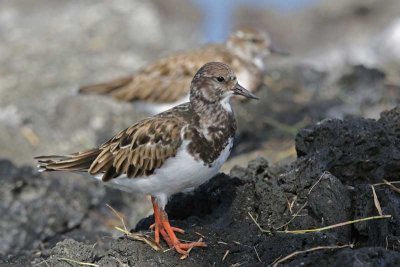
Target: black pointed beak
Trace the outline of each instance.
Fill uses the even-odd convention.
[[[276,46],[270,46],[269,49],[270,53],[282,56],[290,56],[290,54],[288,52],[280,50],[281,49],[274,47]]]
[[[247,98],[253,99],[257,99],[258,100],[259,98],[243,87],[238,83],[236,83],[236,85],[234,89],[233,88],[234,95],[239,95],[243,96]]]

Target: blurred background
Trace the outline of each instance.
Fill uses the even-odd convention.
[[[38,154],[59,152],[66,153],[95,145],[145,115],[136,111],[134,106],[102,97],[76,96],[78,86],[107,80],[131,73],[154,60],[175,52],[201,46],[205,43],[222,41],[239,25],[254,25],[269,32],[275,46],[291,53],[290,57],[268,57],[263,100],[250,110],[253,118],[268,117],[259,127],[261,135],[253,136],[245,130],[251,118],[243,119],[240,136],[253,143],[236,149],[237,153],[262,148],[273,133],[292,136],[296,129],[314,120],[330,116],[342,117],[348,113],[376,117],[381,110],[398,100],[396,90],[399,78],[400,38],[400,3],[395,0],[351,0],[325,1],[321,0],[283,1],[276,0],[228,1],[175,0],[169,1],[154,0],[150,1],[121,0],[113,1],[95,1],[5,0],[0,2],[0,149],[2,156],[10,159],[17,164],[34,164],[31,157]],[[280,142],[277,151],[270,152],[273,162],[291,155],[290,145],[285,145],[283,155]],[[347,88],[354,79],[361,79],[364,84],[357,90]],[[299,118],[300,109],[302,114],[308,112],[308,118]],[[380,83],[381,90],[377,92],[375,83]],[[343,76],[352,74],[358,77],[348,77],[343,80]],[[274,148],[267,146],[266,153]]]
[[[36,165],[32,158],[36,155],[72,152],[89,148],[104,141],[113,134],[147,115],[136,110],[134,105],[99,96],[77,96],[78,86],[107,80],[131,73],[154,60],[174,52],[198,47],[209,42],[223,42],[232,30],[241,25],[253,25],[269,33],[275,46],[290,53],[289,57],[270,56],[267,60],[267,71],[264,78],[265,85],[258,94],[261,100],[235,107],[239,123],[237,144],[231,158],[222,170],[227,171],[235,164],[244,165],[252,158],[263,156],[273,163],[287,163],[295,158],[294,139],[297,130],[311,123],[330,117],[360,116],[377,118],[380,112],[400,103],[400,1],[396,0],[254,0],[250,1],[174,0],[57,1],[47,0],[1,0],[0,8],[0,154],[3,159],[0,169],[3,178],[17,172],[15,166]],[[4,233],[12,230],[7,220],[15,225],[17,220],[24,218],[20,223],[32,222],[30,206],[36,202],[37,210],[46,205],[49,213],[45,218],[53,218],[52,223],[36,220],[47,231],[35,230],[36,235],[41,234],[40,239],[45,240],[66,227],[71,229],[78,224],[90,230],[94,224],[107,225],[105,203],[111,203],[125,213],[132,226],[141,217],[148,213],[149,205],[141,199],[104,188],[78,175],[62,174],[46,174],[52,181],[37,182],[28,199],[8,192],[15,181],[2,179],[2,212],[9,212],[13,206],[18,211],[24,210],[17,219],[11,215],[0,225]],[[6,237],[10,243],[3,243],[2,251],[29,246],[34,248],[25,238],[39,239],[27,230],[22,238],[20,231]],[[41,202],[50,193],[61,189],[56,201]],[[87,215],[89,208],[101,204],[103,208]],[[72,197],[79,203],[70,207]]]

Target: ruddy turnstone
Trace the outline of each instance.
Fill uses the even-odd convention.
[[[223,62],[231,66],[237,75],[239,83],[252,92],[255,92],[262,82],[262,75],[264,71],[264,58],[271,53],[282,53],[273,48],[269,36],[264,32],[251,28],[242,28],[232,33],[229,38],[225,43],[208,45],[198,49],[177,54],[161,59],[156,62],[141,69],[134,74],[111,81],[94,85],[85,86],[80,88],[80,93],[87,94],[97,94],[108,95],[118,100],[126,102],[134,102],[141,109],[153,114],[161,112],[174,106],[188,101],[189,95],[190,82],[198,69],[207,62],[214,61]]]
[[[190,86],[190,102],[184,103],[164,112],[136,123],[114,136],[110,140],[95,148],[65,156],[41,156],[36,158],[42,171],[64,171],[85,172],[104,183],[132,193],[151,195],[154,211],[155,222],[153,226],[155,233],[155,242],[159,244],[160,240],[160,234],[167,244],[181,254],[186,254],[189,248],[207,246],[204,242],[183,243],[176,237],[175,232],[183,233],[183,230],[171,226],[164,208],[170,196],[174,194],[200,185],[215,175],[228,157],[232,148],[236,127],[235,118],[231,108],[230,100],[233,95],[240,95],[248,98],[257,99],[257,97],[240,85],[232,69],[226,63],[212,62],[202,66],[195,75]]]

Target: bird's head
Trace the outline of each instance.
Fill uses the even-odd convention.
[[[260,68],[264,68],[264,64],[263,62],[264,58],[272,53],[277,54],[283,55],[287,55],[287,53],[278,50],[273,46],[269,35],[265,32],[254,28],[247,27],[245,28],[241,28],[233,32],[230,36],[227,42],[227,46],[230,51],[246,61],[251,61]]]
[[[206,104],[218,103],[224,103],[224,101],[228,101],[233,95],[238,95],[253,99],[258,99],[256,96],[241,86],[238,82],[235,74],[231,68],[227,64],[219,62],[209,62],[201,67],[193,78],[191,86],[190,97],[190,101],[200,100]]]

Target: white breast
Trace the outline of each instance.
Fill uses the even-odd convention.
[[[241,85],[245,88],[251,91],[254,89],[253,86],[253,77],[249,71],[245,69],[241,70],[242,71],[237,72],[237,75],[238,83]]]
[[[121,190],[155,196],[159,205],[163,208],[166,204],[169,197],[173,194],[184,191],[185,189],[197,187],[214,176],[218,171],[229,156],[233,143],[233,138],[230,138],[228,143],[221,153],[221,154],[211,165],[205,164],[201,161],[196,159],[188,153],[187,148],[189,141],[185,141],[178,151],[176,156],[167,160],[160,169],[156,170],[153,175],[145,177],[131,178],[123,176],[113,179],[106,183]],[[97,179],[101,180],[101,176],[98,176]]]
[[[263,58],[258,57],[254,59],[253,62],[260,70],[264,70],[265,68],[265,66]]]

